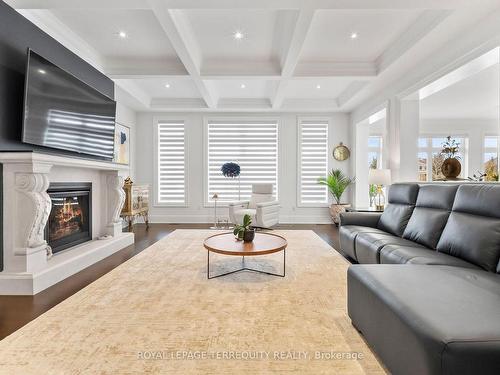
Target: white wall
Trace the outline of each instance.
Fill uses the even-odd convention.
[[[203,192],[203,184],[205,173],[203,159],[203,135],[204,117],[215,117],[220,118],[226,116],[233,117],[275,117],[279,119],[279,200],[281,205],[280,218],[281,223],[331,223],[327,207],[306,208],[297,206],[297,117],[330,117],[329,140],[329,167],[342,169],[346,172],[350,173],[348,161],[341,162],[335,161],[331,155],[334,147],[343,141],[349,148],[349,126],[348,115],[343,113],[314,114],[268,113],[260,115],[253,113],[212,113],[208,114],[196,113],[138,113],[137,118],[135,148],[135,183],[148,183],[152,188],[151,193],[155,194],[154,183],[154,156],[153,132],[155,128],[154,118],[164,118],[184,120],[186,125],[188,171],[188,207],[158,207],[152,206],[150,210],[150,222],[186,223],[193,222],[211,222],[213,218],[213,207],[204,207]],[[218,217],[227,216],[227,208],[221,208]],[[346,193],[345,200],[350,196]]]

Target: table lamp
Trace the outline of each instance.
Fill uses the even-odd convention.
[[[371,185],[376,185],[377,191],[375,197],[375,208],[378,210],[383,211],[385,206],[385,196],[383,190],[382,191],[383,186],[387,186],[391,184],[391,173],[390,169],[369,169],[368,183]]]

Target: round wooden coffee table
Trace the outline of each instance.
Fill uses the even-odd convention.
[[[246,270],[281,277],[285,277],[286,256],[286,251],[287,243],[286,239],[278,235],[269,233],[256,233],[254,241],[246,243],[242,241],[237,241],[233,233],[219,233],[211,236],[205,239],[204,246],[207,250],[207,278],[210,279]],[[245,267],[245,257],[252,256],[265,255],[283,251],[283,274],[267,272],[251,268]],[[242,257],[242,268],[229,272],[212,276],[210,274],[210,252],[226,255]]]

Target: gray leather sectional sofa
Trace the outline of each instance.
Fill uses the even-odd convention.
[[[348,312],[354,326],[360,331],[391,373],[408,375],[441,374],[500,374],[500,185],[484,184],[440,185],[394,184],[389,188],[388,205],[383,214],[347,212],[341,215],[340,237],[341,251],[359,263],[351,266],[348,272]]]

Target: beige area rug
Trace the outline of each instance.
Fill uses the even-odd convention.
[[[275,231],[288,239],[286,277],[282,278],[250,272],[242,272],[210,280],[206,278],[207,253],[202,246],[203,239],[213,232],[206,230],[177,230],[171,234],[58,305],[0,342],[0,373],[12,375],[105,374],[253,374],[285,373],[310,374],[378,374],[384,371],[362,338],[352,326],[346,312],[346,279],[347,261],[311,231]],[[246,261],[252,266],[279,272],[282,260],[281,253]],[[213,255],[214,271],[223,272],[239,266],[240,260],[235,257]]]

